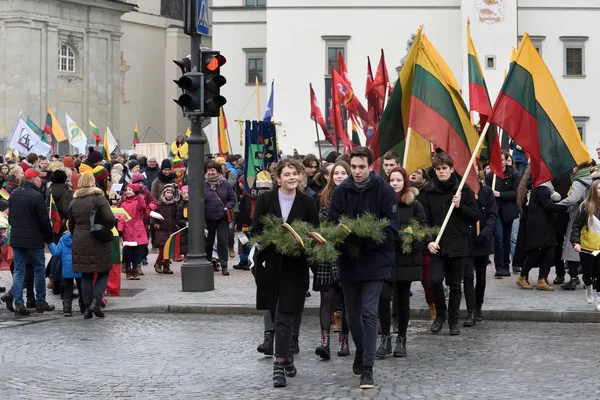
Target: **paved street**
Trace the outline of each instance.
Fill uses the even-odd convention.
[[[272,358],[261,356],[255,349],[262,334],[262,319],[257,316],[235,316],[160,314],[108,314],[106,319],[85,321],[79,316],[68,319],[50,313],[18,320],[11,317],[10,324],[0,323],[0,368],[4,373],[0,385],[0,395],[6,399],[134,398],[209,399],[340,399],[361,398],[390,399],[394,398],[427,399],[589,398],[598,396],[596,369],[598,365],[597,354],[591,349],[599,327],[594,324],[537,323],[523,322],[484,322],[471,329],[463,329],[460,337],[450,337],[445,333],[435,336],[427,332],[428,324],[423,321],[412,322],[409,327],[408,359],[391,358],[375,363],[376,389],[364,392],[357,388],[358,382],[350,373],[352,357],[320,361],[313,353],[319,341],[318,320],[314,317],[304,318],[300,339],[301,353],[296,359],[299,372],[297,377],[288,379],[288,388],[274,390],[271,379]],[[0,322],[5,320],[7,313],[1,313]]]

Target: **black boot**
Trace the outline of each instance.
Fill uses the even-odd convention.
[[[63,316],[68,317],[69,317],[73,316],[72,309],[72,300],[63,300]]]
[[[99,318],[104,318],[105,316],[101,308],[101,301],[96,300],[95,305],[92,310],[95,316]]]
[[[563,274],[562,276],[558,276],[554,279],[553,283],[556,285],[559,285],[564,283],[565,282],[565,278]]]
[[[466,327],[472,327],[476,325],[476,321],[475,312],[469,309],[467,319],[464,321],[463,326]]]
[[[570,290],[572,291],[577,289],[577,280],[576,278],[572,278],[568,283],[561,285],[561,288],[565,290]]]
[[[394,349],[393,356],[396,357],[405,357],[407,356],[406,343],[406,337],[401,336],[397,336],[396,343],[396,348]]]
[[[292,377],[296,376],[297,372],[297,370],[294,364],[294,360],[293,356],[291,356],[285,361],[284,366],[285,375],[288,377]]]
[[[321,345],[316,348],[315,353],[317,355],[324,359],[330,360],[330,337],[329,333],[325,330],[322,330],[321,341]]]
[[[452,335],[460,335],[460,329],[458,328],[458,324],[454,323],[455,324],[451,323],[449,325],[449,334]]]
[[[16,304],[15,307],[14,315],[17,316],[26,316],[30,315],[30,311],[22,304]]]
[[[15,312],[15,309],[13,305],[13,300],[14,300],[13,296],[13,292],[12,287],[10,290],[0,297],[0,300],[5,303],[6,308],[11,312]]]
[[[290,354],[297,354],[300,352],[299,347],[299,334],[297,333],[292,333],[291,335],[290,348]]]
[[[96,305],[96,302],[94,298],[91,302],[91,304],[86,304],[84,315],[84,319],[91,319],[93,316],[93,309]]]
[[[274,362],[273,377],[273,383],[275,388],[285,387],[286,385],[285,362],[281,363],[276,361]]]
[[[50,305],[46,302],[38,302],[36,305],[36,313],[42,313],[46,311],[54,311],[56,307],[54,305]]]
[[[273,333],[271,332],[265,332],[264,335],[264,340],[262,344],[261,344],[257,347],[257,351],[266,355],[273,355],[273,346],[274,348]]]
[[[83,297],[81,294],[78,299],[78,301],[80,312],[83,315],[85,313],[85,309],[86,309],[84,304]]]
[[[384,359],[387,355],[392,354],[392,350],[391,337],[390,335],[382,335],[381,338],[381,343],[379,347],[376,351],[376,358],[379,359]]]
[[[339,338],[339,345],[338,356],[340,357],[344,357],[350,355],[350,350],[349,345],[348,336],[349,335],[340,333]]]
[[[483,321],[482,308],[482,306],[477,306],[476,309],[475,313],[476,321],[480,322]]]
[[[430,330],[431,328],[431,332],[435,334],[439,333],[442,329],[443,325],[445,321],[440,315],[438,311],[438,314],[432,324]]]
[[[353,375],[357,377],[361,375],[363,368],[363,354],[362,350],[357,349],[356,352],[355,357],[352,368],[353,370]]]

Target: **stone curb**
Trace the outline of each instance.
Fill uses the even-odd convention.
[[[582,311],[561,311],[539,310],[484,310],[483,315],[485,320],[505,321],[524,321],[533,322],[600,323],[600,313],[592,311],[588,312]],[[256,310],[256,308],[248,305],[169,305],[165,306],[156,306],[108,309],[107,312],[126,313],[166,313],[189,314],[209,314],[232,315],[262,315],[262,311]],[[425,320],[429,319],[429,308],[421,308],[419,309],[411,309],[411,318]],[[305,315],[318,315],[318,307],[305,307],[304,312]],[[466,318],[466,311],[461,309],[460,318],[462,319]]]

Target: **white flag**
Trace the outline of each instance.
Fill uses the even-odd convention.
[[[34,153],[38,155],[47,155],[51,150],[50,146],[42,141],[39,136],[32,131],[21,118],[19,118],[14,130],[8,147],[21,153],[26,155],[30,153]]]
[[[67,113],[65,113],[67,126],[68,136],[68,140],[71,145],[78,149],[80,154],[85,154],[87,145],[87,138],[84,133],[78,125],[71,119]]]
[[[106,126],[105,137],[105,141],[107,141],[108,148],[107,148],[109,155],[118,147],[118,145],[113,135],[108,126]]]

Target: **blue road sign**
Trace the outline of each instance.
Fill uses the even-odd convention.
[[[209,36],[209,20],[208,15],[209,13],[208,0],[197,0],[197,8],[198,12],[197,25],[197,32],[202,35]]]

